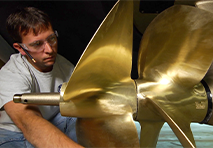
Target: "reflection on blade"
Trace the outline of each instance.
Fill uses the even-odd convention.
[[[211,64],[213,55],[211,51],[213,47],[213,35],[212,37],[213,32],[212,28],[213,20],[213,15],[206,11],[198,9],[194,7],[188,6],[180,6],[176,5],[166,10],[162,13],[157,16],[149,26],[145,32],[141,45],[139,53],[139,61],[138,59],[140,77],[151,80],[158,81],[163,78],[186,87],[191,87],[197,84],[204,76]]]
[[[139,66],[139,79],[136,80],[138,93],[138,109],[137,120],[142,123],[146,121],[150,123],[156,124],[156,122],[167,122],[183,146],[194,148],[195,146],[195,142],[190,127],[190,122],[200,122],[205,118],[208,107],[208,102],[205,89],[201,83],[199,83],[204,77],[212,62],[213,52],[213,30],[211,29],[213,25],[213,15],[206,11],[194,7],[177,5],[166,10],[157,16],[151,23],[146,30],[141,43],[138,62]],[[153,140],[142,145],[144,146],[151,145],[156,146],[154,138]]]
[[[76,116],[81,117],[98,117],[108,115],[124,114],[129,112],[133,113],[136,112],[136,97],[135,84],[133,80],[131,80],[130,73],[131,75],[132,55],[133,16],[133,3],[130,1],[118,1],[106,17],[91,40],[76,67],[72,75],[64,92],[63,101],[60,105],[62,115]],[[84,111],[91,113],[86,115]],[[70,112],[66,111],[70,109]]]
[[[195,148],[195,145],[191,130],[190,129],[189,122],[188,124],[184,123],[187,128],[189,128],[190,132],[191,133],[186,133],[189,134],[191,135],[186,135],[186,134],[179,126],[180,125],[176,123],[162,108],[162,106],[157,105],[153,100],[149,99],[149,101],[151,101],[154,107],[158,110],[161,115],[169,125],[174,132],[177,137],[181,143],[183,147],[194,148]],[[189,137],[192,138],[190,141]]]
[[[140,121],[140,124],[142,128],[141,127],[140,142],[140,147],[145,147],[152,148],[156,147],[156,146],[158,139],[160,131],[164,123],[165,122],[160,122],[144,121]]]
[[[200,9],[202,9],[210,12],[213,13],[213,8],[212,10],[213,6],[213,1],[211,0],[207,0],[205,1],[197,1],[196,3],[196,7]]]
[[[137,107],[136,87],[134,82],[131,78],[132,55],[133,21],[133,1],[118,1],[106,17],[91,40],[78,63],[66,87],[63,95],[63,99],[60,103],[60,111],[63,116],[73,116],[78,117],[77,128],[79,143],[85,146],[106,147],[139,147],[139,141],[136,128],[132,116],[136,113]]]
[[[85,119],[81,118],[77,120],[77,133],[78,141],[81,145],[89,147],[129,147],[133,148],[135,147],[139,147],[139,143],[138,136],[137,134],[135,125],[133,121],[132,116],[131,114],[125,114],[127,115],[117,116],[113,116],[98,118],[93,119],[89,118]]]

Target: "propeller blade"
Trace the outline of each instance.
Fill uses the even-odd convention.
[[[166,112],[166,111],[162,109],[163,107],[164,106],[159,106],[156,102],[151,99],[148,99],[158,111],[168,124],[171,128],[179,140],[183,147],[191,148],[195,148],[195,143],[192,132],[190,128],[190,122],[188,121],[189,122],[179,121],[181,122],[174,121],[172,117],[168,114],[166,113],[169,112],[169,113],[171,112],[170,110]],[[178,119],[182,119],[181,118],[177,118],[178,116],[175,117]]]
[[[151,147],[149,148],[153,147],[157,147],[156,146],[158,139],[160,131],[164,123],[165,122],[160,122],[144,121],[140,121],[141,128],[140,141],[140,147]],[[148,137],[150,138],[147,138]]]
[[[211,64],[213,55],[212,49],[213,49],[212,35],[213,33],[212,27],[213,23],[213,15],[206,11],[190,6],[179,5],[175,5],[167,9],[157,16],[150,24],[147,28],[143,36],[140,48],[138,61],[139,77],[147,80],[156,81],[161,81],[162,79],[166,79],[182,86],[187,87],[192,87],[198,83],[203,78]]]
[[[126,115],[117,116],[113,116],[97,118],[78,118],[76,126],[78,141],[82,146],[91,147],[139,147],[139,141],[138,136],[136,131],[136,127],[133,121],[132,116],[131,114],[124,114]]]
[[[205,10],[210,12],[213,13],[213,1],[209,0],[207,1],[200,1],[196,2],[196,6],[197,8]],[[213,64],[212,64],[209,69],[207,74],[205,75],[204,79],[211,91],[212,93],[213,91],[213,79],[212,81],[213,77],[212,79],[213,68]],[[209,119],[208,123],[209,125],[213,125],[213,119],[212,115]],[[213,110],[212,109],[211,114],[213,114]],[[212,105],[213,107],[213,102]]]
[[[197,1],[195,6],[200,9],[202,9],[210,12],[213,13],[213,9],[212,11],[213,5],[213,1],[209,0],[205,0],[207,1]]]
[[[74,116],[84,118],[101,117],[111,115],[119,115],[129,113],[136,113],[136,95],[135,84],[130,75],[131,73],[132,59],[133,17],[133,1],[118,1],[106,17],[92,38],[78,63],[68,83],[63,96],[63,100],[60,104],[60,111],[62,115],[69,116]],[[85,114],[86,111],[89,114]]]
[[[60,111],[63,116],[71,116],[78,117],[77,128],[77,133],[80,144],[87,147],[139,147],[139,140],[133,117],[137,110],[137,100],[135,83],[130,76],[131,72],[132,60],[133,20],[133,1],[118,1],[106,17],[92,38],[74,70],[74,71],[66,87],[62,96],[63,101],[60,102]]]
[[[191,122],[202,122],[205,118],[208,108],[208,102],[207,95],[205,89],[201,83],[198,84],[192,88],[187,89],[177,85],[171,83],[167,84],[161,84],[157,82],[150,82],[143,80],[136,80],[138,92],[138,112],[136,120],[140,122],[149,122],[154,126],[155,122],[167,122],[180,141],[184,147],[194,147],[195,145],[194,139],[189,126]],[[154,145],[155,143],[153,140],[152,144]],[[143,125],[141,125],[143,132]]]
[[[158,15],[150,24],[145,31],[140,47],[138,63],[139,75],[139,79],[136,80],[138,93],[138,113],[136,119],[140,122],[150,121],[157,122],[167,122],[181,143],[185,147],[195,147],[195,142],[190,127],[190,122],[201,122],[205,118],[208,107],[208,101],[205,89],[201,83],[199,83],[203,78],[208,70],[212,62],[213,53],[212,50],[213,45],[212,41],[213,37],[213,31],[211,30],[213,23],[213,15],[206,11],[194,7],[181,5],[176,5],[167,9]],[[150,143],[155,145],[154,140]],[[205,18],[209,18],[207,22]]]

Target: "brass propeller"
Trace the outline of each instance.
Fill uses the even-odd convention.
[[[139,107],[137,120],[141,123],[142,128],[141,133],[141,146],[155,146],[157,137],[162,126],[162,122],[166,121],[178,138],[181,143],[184,147],[195,147],[194,139],[190,127],[190,122],[201,122],[207,113],[208,103],[206,92],[202,84],[199,83],[203,78],[208,70],[212,62],[213,52],[212,54],[213,42],[212,44],[213,34],[212,28],[213,22],[213,15],[207,12],[191,6],[185,6],[177,5],[167,9],[156,17],[149,25],[144,33],[140,48],[138,63],[139,79],[137,80],[138,100]],[[154,128],[150,125],[154,122],[155,129],[153,132],[159,131],[153,140],[145,143],[144,140],[151,132],[147,134],[147,128],[144,132],[143,123],[146,128],[148,123],[150,128]]]
[[[209,104],[206,91],[204,87],[200,82],[203,78],[208,70],[212,62],[213,36],[212,25],[213,27],[213,15],[206,11],[190,6],[177,5],[165,10],[154,19],[147,28],[142,39],[139,54],[138,62],[139,78],[133,81],[130,77],[132,62],[133,4],[131,1],[118,1],[106,17],[92,38],[77,65],[68,83],[64,83],[59,98],[54,93],[54,100],[47,103],[54,105],[57,104],[57,99],[60,106],[60,111],[62,115],[67,116],[78,117],[77,124],[77,135],[80,144],[87,147],[139,147],[139,142],[135,125],[133,119],[139,121],[142,127],[141,131],[140,144],[141,147],[155,147],[157,142],[159,133],[165,121],[167,122],[184,147],[195,147],[195,142],[190,127],[190,122],[202,122],[207,114]],[[26,95],[30,99],[30,94],[14,95],[14,102],[24,102],[21,100],[26,100]],[[36,99],[27,102],[36,104]]]
[[[62,115],[79,117],[77,124],[77,133],[79,141],[83,146],[98,147],[139,147],[139,142],[136,128],[133,119],[133,114],[137,112],[137,100],[135,83],[131,78],[132,55],[133,17],[133,3],[130,1],[119,1],[115,5],[103,21],[91,40],[78,63],[69,81],[63,95],[63,100],[60,104],[60,111]]]

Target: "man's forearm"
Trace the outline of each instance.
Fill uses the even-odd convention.
[[[38,147],[52,147],[50,148],[57,147],[61,147],[65,148],[72,147],[79,147],[81,146],[77,144],[68,137],[57,128],[49,122],[39,116],[32,118],[29,124],[33,125],[31,126],[26,128],[23,133],[27,140],[35,146]]]
[[[28,106],[21,104],[16,104],[12,102],[8,102],[4,107],[6,111],[11,118],[14,122],[21,130],[23,133],[25,138],[32,144],[36,147],[40,147],[44,148],[49,147],[53,148],[54,147],[67,147],[65,148],[72,147],[81,147],[81,146],[74,142],[56,127],[48,121],[43,118],[40,113],[37,107],[35,106]]]

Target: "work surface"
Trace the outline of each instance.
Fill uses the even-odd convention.
[[[213,148],[213,126],[208,125],[204,125],[196,123],[192,123],[191,126],[192,131],[195,139],[197,148]],[[167,123],[165,123],[161,130],[158,141],[157,146],[157,148],[181,148],[183,147],[171,129]],[[138,135],[140,130],[140,125],[137,121],[136,123],[135,121],[138,132]]]

